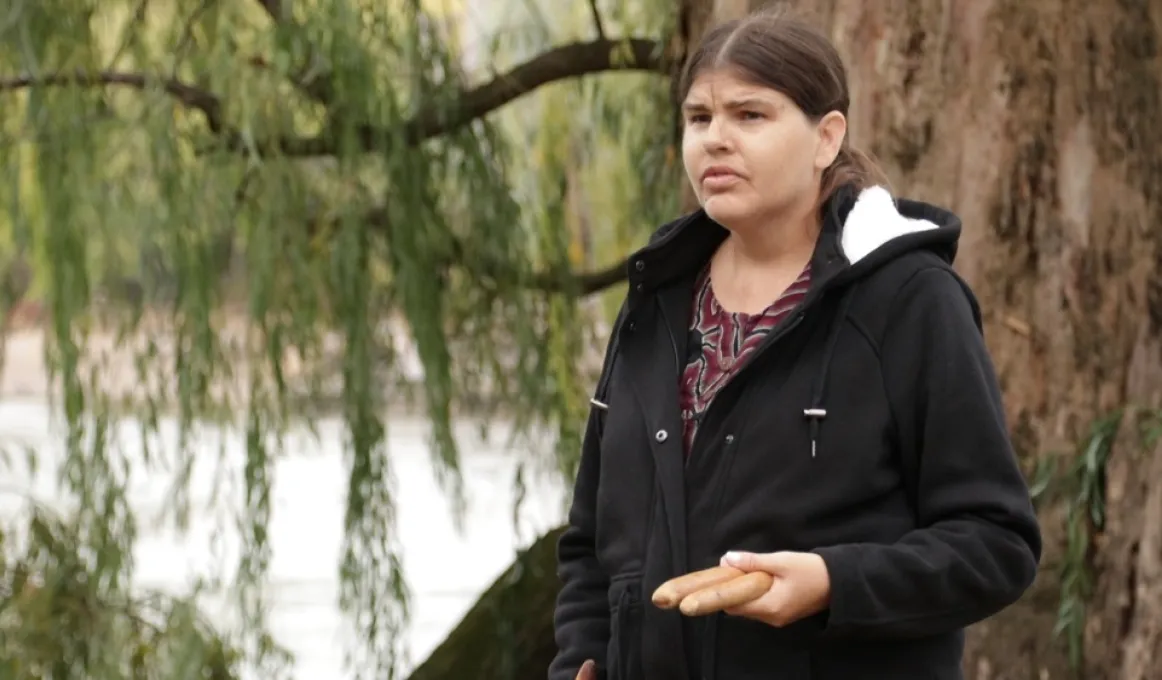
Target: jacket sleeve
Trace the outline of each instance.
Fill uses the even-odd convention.
[[[1041,551],[1041,536],[1027,485],[1017,463],[1008,434],[997,378],[980,330],[975,299],[952,271],[931,267],[915,274],[897,293],[880,348],[885,387],[896,423],[903,460],[911,461],[918,528],[891,545],[849,544],[815,549],[825,561],[831,580],[831,598],[827,634],[898,638],[930,636],[962,628],[993,615],[1017,600],[1035,579]]]
[[[609,579],[597,559],[595,542],[597,498],[600,467],[602,410],[591,408],[582,445],[582,450],[566,527],[558,542],[558,573],[563,585],[558,595],[554,617],[555,639],[558,651],[549,668],[548,680],[574,680],[583,662],[592,658],[603,669],[610,633],[610,611],[608,603]],[[623,307],[615,323],[596,393],[598,400],[603,399],[616,354],[616,339],[624,313]]]

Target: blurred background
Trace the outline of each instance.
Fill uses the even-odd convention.
[[[680,161],[674,74],[706,28],[760,6],[787,3],[820,23],[851,69],[851,139],[882,162],[897,194],[950,206],[966,223],[957,265],[980,299],[1016,445],[1040,510],[1047,548],[1037,583],[1020,603],[970,631],[965,677],[975,680],[1148,680],[1162,677],[1162,120],[1162,1],[1138,0],[233,0],[0,0],[0,590],[0,679],[306,678],[541,679],[554,651],[550,618],[556,591],[554,543],[569,497],[587,405],[613,316],[624,292],[624,258],[658,226],[692,207]]]

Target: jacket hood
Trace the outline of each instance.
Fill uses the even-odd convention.
[[[846,215],[838,213],[835,219],[829,219],[838,235],[838,250],[853,268],[875,267],[905,252],[917,249],[931,250],[951,265],[955,259],[961,228],[960,219],[950,211],[922,202],[904,199],[894,199],[887,189],[881,186],[874,186],[863,190],[853,197],[841,195],[837,200],[847,202]],[[837,211],[842,211],[844,207],[832,202]]]
[[[955,259],[962,223],[954,213],[924,202],[894,198],[884,186],[873,186],[860,190],[849,184],[839,189],[822,210],[824,218],[812,263],[817,278],[845,281],[861,277],[905,253],[921,249],[933,252],[950,265]],[[630,280],[637,292],[652,288],[701,268],[730,232],[715,222],[702,209],[659,228],[645,246],[630,258]]]

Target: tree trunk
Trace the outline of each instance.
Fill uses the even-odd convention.
[[[489,587],[450,634],[410,676],[408,680],[545,680],[546,671],[556,652],[552,619],[559,582],[556,573],[556,545],[562,529],[555,529],[537,539],[529,548],[518,555],[513,565]]]
[[[1068,677],[1070,638],[1085,649],[1078,675],[1093,680],[1148,680],[1162,661],[1162,447],[1141,432],[1156,421],[1162,387],[1162,245],[1157,225],[1162,224],[1162,1],[1140,0],[1095,3],[1084,0],[800,0],[791,3],[819,20],[845,57],[852,81],[851,140],[880,158],[898,193],[952,207],[965,223],[957,265],[981,299],[989,343],[1005,394],[1015,444],[1032,482],[1054,481],[1039,498],[1046,545],[1040,578],[1022,602],[970,631],[966,675],[974,680],[1019,680]],[[547,610],[556,579],[543,578],[518,658],[528,658],[540,678],[552,646]],[[683,0],[683,39],[693,42],[728,0]],[[461,651],[464,672],[417,677],[501,677],[477,672],[494,639],[488,623],[477,626],[485,642]],[[1101,421],[1122,407],[1121,426],[1108,451],[1092,433]],[[1057,620],[1079,611],[1075,625],[1054,637]],[[552,551],[537,552],[542,576],[552,573]],[[438,653],[452,655],[456,632]]]
[[[1036,470],[1071,467],[1094,424],[1121,406],[1128,409],[1105,466],[1097,455],[1090,470],[1059,481],[1092,482],[1089,499],[1058,483],[1068,495],[1042,507],[1042,522],[1047,544],[1041,577],[1022,603],[974,629],[969,645],[968,676],[979,680],[1065,677],[1068,661],[1053,633],[1066,570],[1065,595],[1079,594],[1072,577],[1089,571],[1097,580],[1086,614],[1078,617],[1077,632],[1086,652],[1082,676],[1093,679],[1145,680],[1162,657],[1162,448],[1143,441],[1138,423],[1157,409],[1162,381],[1162,279],[1157,268],[1162,254],[1157,225],[1162,224],[1162,60],[1159,55],[1162,3],[1150,0],[1093,3],[1085,0],[878,0],[804,0],[794,3],[815,14],[838,45],[852,73],[852,140],[875,153],[900,193],[953,207],[965,222],[958,268],[974,286],[986,317],[986,332],[1003,387],[1016,445],[1031,479]],[[1068,541],[1066,522],[1072,518],[1079,528]],[[1089,551],[1078,540],[1093,536]]]

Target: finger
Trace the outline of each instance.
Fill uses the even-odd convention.
[[[722,583],[698,591],[681,600],[680,611],[687,616],[697,616],[711,613],[750,602],[760,597],[769,591],[773,583],[773,579],[770,574],[761,571],[746,574]]]
[[[728,608],[723,609],[723,613],[736,617],[742,617],[760,621],[767,621],[778,614],[776,605],[771,602],[771,598],[765,596]]]
[[[653,603],[660,608],[668,609],[678,606],[680,602],[690,594],[740,576],[742,572],[734,567],[720,566],[690,573],[670,580],[664,583],[656,589],[651,598]]]
[[[723,564],[737,568],[744,572],[765,571],[774,575],[779,575],[785,562],[785,554],[781,552],[769,553],[756,553],[741,551],[726,552],[722,559]]]
[[[764,602],[753,601],[724,611],[727,615],[746,618],[763,622],[774,627],[781,628],[791,624],[803,617],[790,617],[783,609],[772,609]]]
[[[595,662],[591,660],[587,660],[582,665],[576,677],[576,680],[596,680],[596,667]]]

